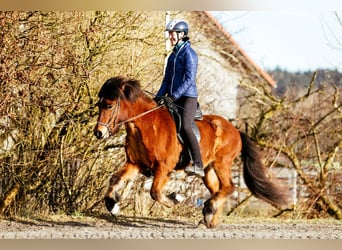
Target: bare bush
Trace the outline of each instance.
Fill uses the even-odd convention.
[[[293,190],[299,192],[294,209],[297,216],[309,218],[330,215],[342,219],[340,198],[341,192],[340,182],[336,179],[340,178],[341,168],[339,164],[341,160],[340,149],[342,145],[342,129],[340,125],[342,121],[341,105],[341,88],[334,85],[319,84],[320,88],[314,88],[316,73],[315,73],[305,93],[293,95],[285,94],[283,98],[277,98],[269,89],[256,87],[248,83],[241,83],[246,90],[245,100],[255,109],[255,117],[248,117],[242,112],[244,121],[248,121],[247,130],[257,143],[263,147],[270,167],[277,167],[295,169],[299,178],[299,190]]]
[[[0,214],[17,214],[38,213],[87,211],[100,203],[110,174],[124,159],[122,154],[115,154],[120,148],[107,147],[122,137],[122,134],[106,142],[96,142],[92,134],[96,113],[97,91],[100,84],[113,75],[124,74],[152,81],[159,75],[150,73],[155,71],[158,58],[162,58],[159,63],[162,70],[163,52],[158,53],[157,49],[145,45],[159,43],[157,34],[161,33],[151,21],[145,26],[139,26],[149,18],[143,12],[0,12],[0,24],[1,70],[0,74],[1,94],[0,121],[2,138],[0,148],[1,167]],[[146,60],[153,49],[154,59]]]
[[[125,160],[122,147],[125,135],[124,131],[105,141],[96,141],[92,132],[96,119],[97,91],[107,78],[117,75],[126,75],[140,80],[149,90],[152,83],[161,81],[165,56],[163,30],[164,16],[163,12],[0,12],[0,167],[0,215],[22,215],[82,212],[93,211],[101,205],[109,177]],[[295,215],[307,218],[330,215],[341,218],[341,160],[341,88],[336,85],[320,84],[320,88],[313,88],[314,76],[310,85],[303,94],[287,95],[281,98],[274,95],[268,87],[243,80],[240,85],[244,90],[239,100],[240,106],[238,117],[241,127],[263,148],[267,166],[294,169],[298,175],[300,188],[306,194],[299,197],[294,211]],[[135,214],[156,214],[165,210],[151,200],[143,189],[145,179],[132,180],[134,188],[131,194],[131,202],[125,205]],[[189,191],[178,185],[179,191],[185,193]],[[187,197],[195,197],[193,192]],[[201,184],[195,182],[196,188]]]

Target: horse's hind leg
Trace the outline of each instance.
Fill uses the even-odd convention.
[[[115,214],[119,211],[119,207],[117,203],[120,201],[121,197],[118,191],[121,187],[125,180],[135,177],[139,172],[139,167],[136,165],[130,163],[126,163],[122,169],[121,169],[117,172],[113,174],[109,182],[109,186],[105,195],[104,199],[107,210],[113,214]]]
[[[210,169],[204,179],[205,184],[213,196],[205,202],[202,212],[203,212],[204,220],[208,228],[212,228],[216,226],[219,222],[220,216],[224,207],[226,201],[229,195],[233,192],[234,188],[233,182],[232,182],[230,173],[231,169],[231,165],[232,161],[227,162],[226,160],[225,164],[219,164],[215,163],[214,168]]]

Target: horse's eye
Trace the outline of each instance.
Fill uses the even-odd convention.
[[[101,109],[112,109],[113,107],[113,105],[103,103],[99,102],[95,105]]]

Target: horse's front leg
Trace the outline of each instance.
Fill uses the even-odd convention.
[[[168,195],[166,195],[162,192],[163,188],[169,179],[169,173],[170,173],[167,169],[166,165],[160,164],[154,171],[154,177],[152,186],[150,192],[151,197],[156,201],[157,201],[168,207],[170,207],[178,203],[179,203],[179,201],[174,194]]]
[[[113,214],[115,214],[119,212],[119,206],[117,203],[121,200],[121,196],[118,191],[121,187],[125,180],[133,178],[139,173],[139,168],[138,166],[131,163],[126,163],[121,170],[113,174],[109,182],[109,186],[105,195],[104,199],[107,210]]]
[[[176,193],[171,193],[173,194],[166,195],[163,193],[163,189],[165,185],[169,179],[169,175],[171,171],[172,170],[168,169],[166,164],[160,163],[160,165],[154,169],[154,176],[152,186],[150,192],[152,199],[159,202],[164,205],[168,207],[170,207],[177,204],[181,202],[181,200],[177,195]]]

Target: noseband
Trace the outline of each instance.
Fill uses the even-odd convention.
[[[104,123],[99,121],[96,123],[99,125],[105,126],[108,130],[109,134],[112,135],[114,134],[110,125],[110,124],[114,123],[114,129],[117,125],[118,127],[118,118],[120,107],[120,98],[119,96],[115,106],[113,107],[107,108],[101,108],[100,103],[101,103],[103,99],[102,97],[98,103],[98,107],[99,105],[100,109],[105,109],[112,110],[112,112],[109,120],[108,123]],[[114,118],[115,116],[115,120]]]

